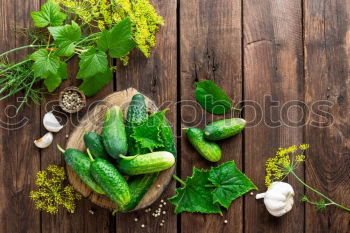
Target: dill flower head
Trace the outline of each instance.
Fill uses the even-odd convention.
[[[51,214],[56,214],[61,206],[65,208],[68,212],[73,213],[76,207],[75,200],[81,199],[81,195],[75,191],[71,185],[64,186],[63,182],[65,181],[66,177],[64,169],[65,168],[54,165],[49,165],[47,170],[39,171],[36,176],[36,180],[35,182],[37,189],[30,192],[30,197],[34,202],[37,209],[45,211]]]
[[[280,181],[282,180],[301,163],[305,161],[304,151],[309,148],[309,144],[302,144],[298,146],[294,145],[286,148],[279,148],[276,153],[275,157],[269,158],[266,162],[266,168],[265,185],[269,188],[274,181]]]

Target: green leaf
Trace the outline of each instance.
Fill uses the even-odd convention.
[[[51,74],[57,74],[60,66],[60,61],[59,57],[54,54],[50,54],[47,50],[43,49],[41,49],[31,54],[29,58],[34,61],[35,61],[32,68],[33,68],[34,72],[34,76],[37,77],[43,76]]]
[[[70,56],[74,54],[75,46],[75,42],[80,39],[81,35],[81,29],[78,24],[76,24],[73,20],[71,25],[67,25],[54,27],[49,27],[48,29],[50,33],[53,37],[55,41],[55,43],[58,47],[59,49],[55,53],[59,56]]]
[[[210,169],[209,179],[212,183],[216,187],[212,193],[213,195],[213,204],[219,204],[226,208],[230,206],[231,202],[244,194],[252,190],[257,188],[251,180],[237,168],[234,161],[231,161],[224,163],[217,167]]]
[[[223,114],[232,109],[232,102],[230,99],[223,90],[212,81],[208,80],[206,80],[201,82],[197,82],[196,85],[195,96],[198,103],[206,110],[211,113],[216,114]]]
[[[49,1],[42,5],[40,11],[31,13],[31,16],[36,27],[45,27],[49,25],[54,26],[58,26],[62,24],[65,19],[66,19],[67,15],[61,12],[60,13],[60,9],[59,5],[50,0]]]
[[[108,68],[108,63],[107,54],[104,52],[94,48],[93,48],[79,55],[80,59],[79,66],[80,67],[79,71],[77,75],[77,78],[85,78],[93,76],[97,74],[98,73],[105,73]]]
[[[162,128],[166,119],[165,115],[165,111],[161,111],[153,114],[149,116],[145,122],[143,122],[140,126],[134,127],[132,135],[131,135],[135,140],[141,147],[142,148],[152,151],[156,148],[159,148],[164,147],[164,142],[162,136]]]
[[[101,37],[98,41],[97,43],[100,50],[105,51],[109,50],[109,53],[112,58],[118,58],[122,57],[126,55],[134,48],[135,48],[136,44],[132,39],[132,27],[131,22],[129,18],[126,18],[120,22],[110,30],[108,31],[104,30]]]
[[[103,73],[98,73],[95,75],[84,79],[82,84],[80,85],[79,89],[84,92],[85,95],[88,96],[92,96],[94,95],[101,89],[110,82],[113,78],[113,73],[108,69]]]
[[[59,87],[62,81],[62,80],[67,78],[67,67],[66,63],[62,62],[61,61],[57,74],[53,74],[51,73],[47,74],[44,78],[45,78],[44,83],[47,88],[49,92],[53,92],[55,89]]]
[[[200,170],[194,167],[192,176],[187,178],[184,184],[184,187],[176,189],[176,196],[169,198],[170,202],[176,206],[175,213],[185,212],[215,213],[219,213],[222,214],[219,205],[213,203],[213,197],[211,193],[213,189],[209,180],[209,170]]]

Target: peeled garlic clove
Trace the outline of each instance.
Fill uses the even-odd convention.
[[[38,148],[47,148],[52,143],[53,139],[53,134],[50,132],[49,132],[44,135],[44,136],[39,139],[35,140],[34,143]]]
[[[59,122],[52,112],[49,112],[45,114],[43,120],[43,124],[46,129],[47,130],[51,132],[59,132],[63,127]]]

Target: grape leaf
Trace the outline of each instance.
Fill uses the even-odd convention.
[[[211,168],[208,179],[217,187],[212,191],[213,197],[213,203],[222,205],[223,207],[228,208],[232,201],[250,191],[257,188],[251,180],[237,168],[234,161],[230,161],[219,165],[221,166]]]
[[[38,27],[45,27],[49,25],[54,26],[58,26],[62,24],[65,19],[66,19],[67,15],[61,12],[60,13],[60,9],[59,5],[50,0],[49,1],[42,5],[40,11],[31,13],[31,16],[35,26]]]
[[[28,56],[31,60],[35,61],[33,65],[34,75],[36,77],[44,76],[47,75],[52,74],[56,75],[60,66],[60,62],[59,57],[54,54],[50,54],[47,50],[43,49],[41,49]]]
[[[66,63],[62,62],[60,62],[60,66],[58,70],[57,74],[55,74],[49,73],[43,76],[44,80],[44,84],[48,90],[49,92],[53,92],[57,87],[59,87],[62,81],[62,80],[67,78],[67,67]]]
[[[84,79],[82,84],[79,87],[80,90],[83,91],[86,96],[92,96],[94,95],[101,89],[110,82],[113,78],[113,74],[110,69],[107,69],[106,71],[102,73],[98,73],[93,76],[89,77]]]
[[[80,60],[79,65],[80,68],[78,74],[77,73],[77,78],[85,78],[93,76],[97,74],[98,73],[105,73],[108,68],[108,62],[107,55],[106,53],[95,48],[92,48],[87,51],[79,55]]]
[[[53,37],[55,41],[55,43],[58,47],[58,50],[56,51],[56,55],[61,56],[70,56],[74,54],[75,46],[75,42],[80,39],[81,35],[81,29],[78,24],[73,21],[71,25],[67,25],[54,27],[49,27],[48,29],[50,33]]]
[[[136,127],[134,127],[133,132],[131,136],[132,137],[134,138],[136,142],[140,144],[141,148],[147,149],[153,152],[155,148],[159,148],[164,147],[164,144],[162,136],[162,127],[164,126],[165,112],[166,111],[162,111],[153,114],[148,117],[147,120],[140,125]]]
[[[208,80],[204,80],[206,81],[197,82],[196,85],[195,96],[198,103],[207,111],[214,114],[223,114],[232,109],[232,102],[231,100],[222,89],[218,86],[212,81]]]
[[[212,194],[213,189],[211,184],[208,179],[209,175],[209,170],[200,170],[194,167],[192,176],[187,178],[185,182],[180,182],[185,186],[176,189],[176,195],[168,200],[176,206],[175,213],[186,212],[214,213],[218,213],[222,214],[221,210],[219,205],[213,203],[213,198]]]
[[[102,35],[100,39],[97,41],[98,47],[100,50],[105,51],[109,50],[109,53],[112,58],[119,58],[124,56],[128,54],[136,45],[136,44],[132,39],[132,27],[131,22],[129,18],[126,18],[120,22],[110,30],[108,31],[106,30],[102,31]]]

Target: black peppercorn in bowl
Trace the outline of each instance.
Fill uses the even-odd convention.
[[[86,98],[84,94],[79,90],[75,87],[67,87],[62,91],[60,92],[59,99],[59,104],[62,109],[63,110],[68,113],[74,113],[78,112],[86,106]]]

